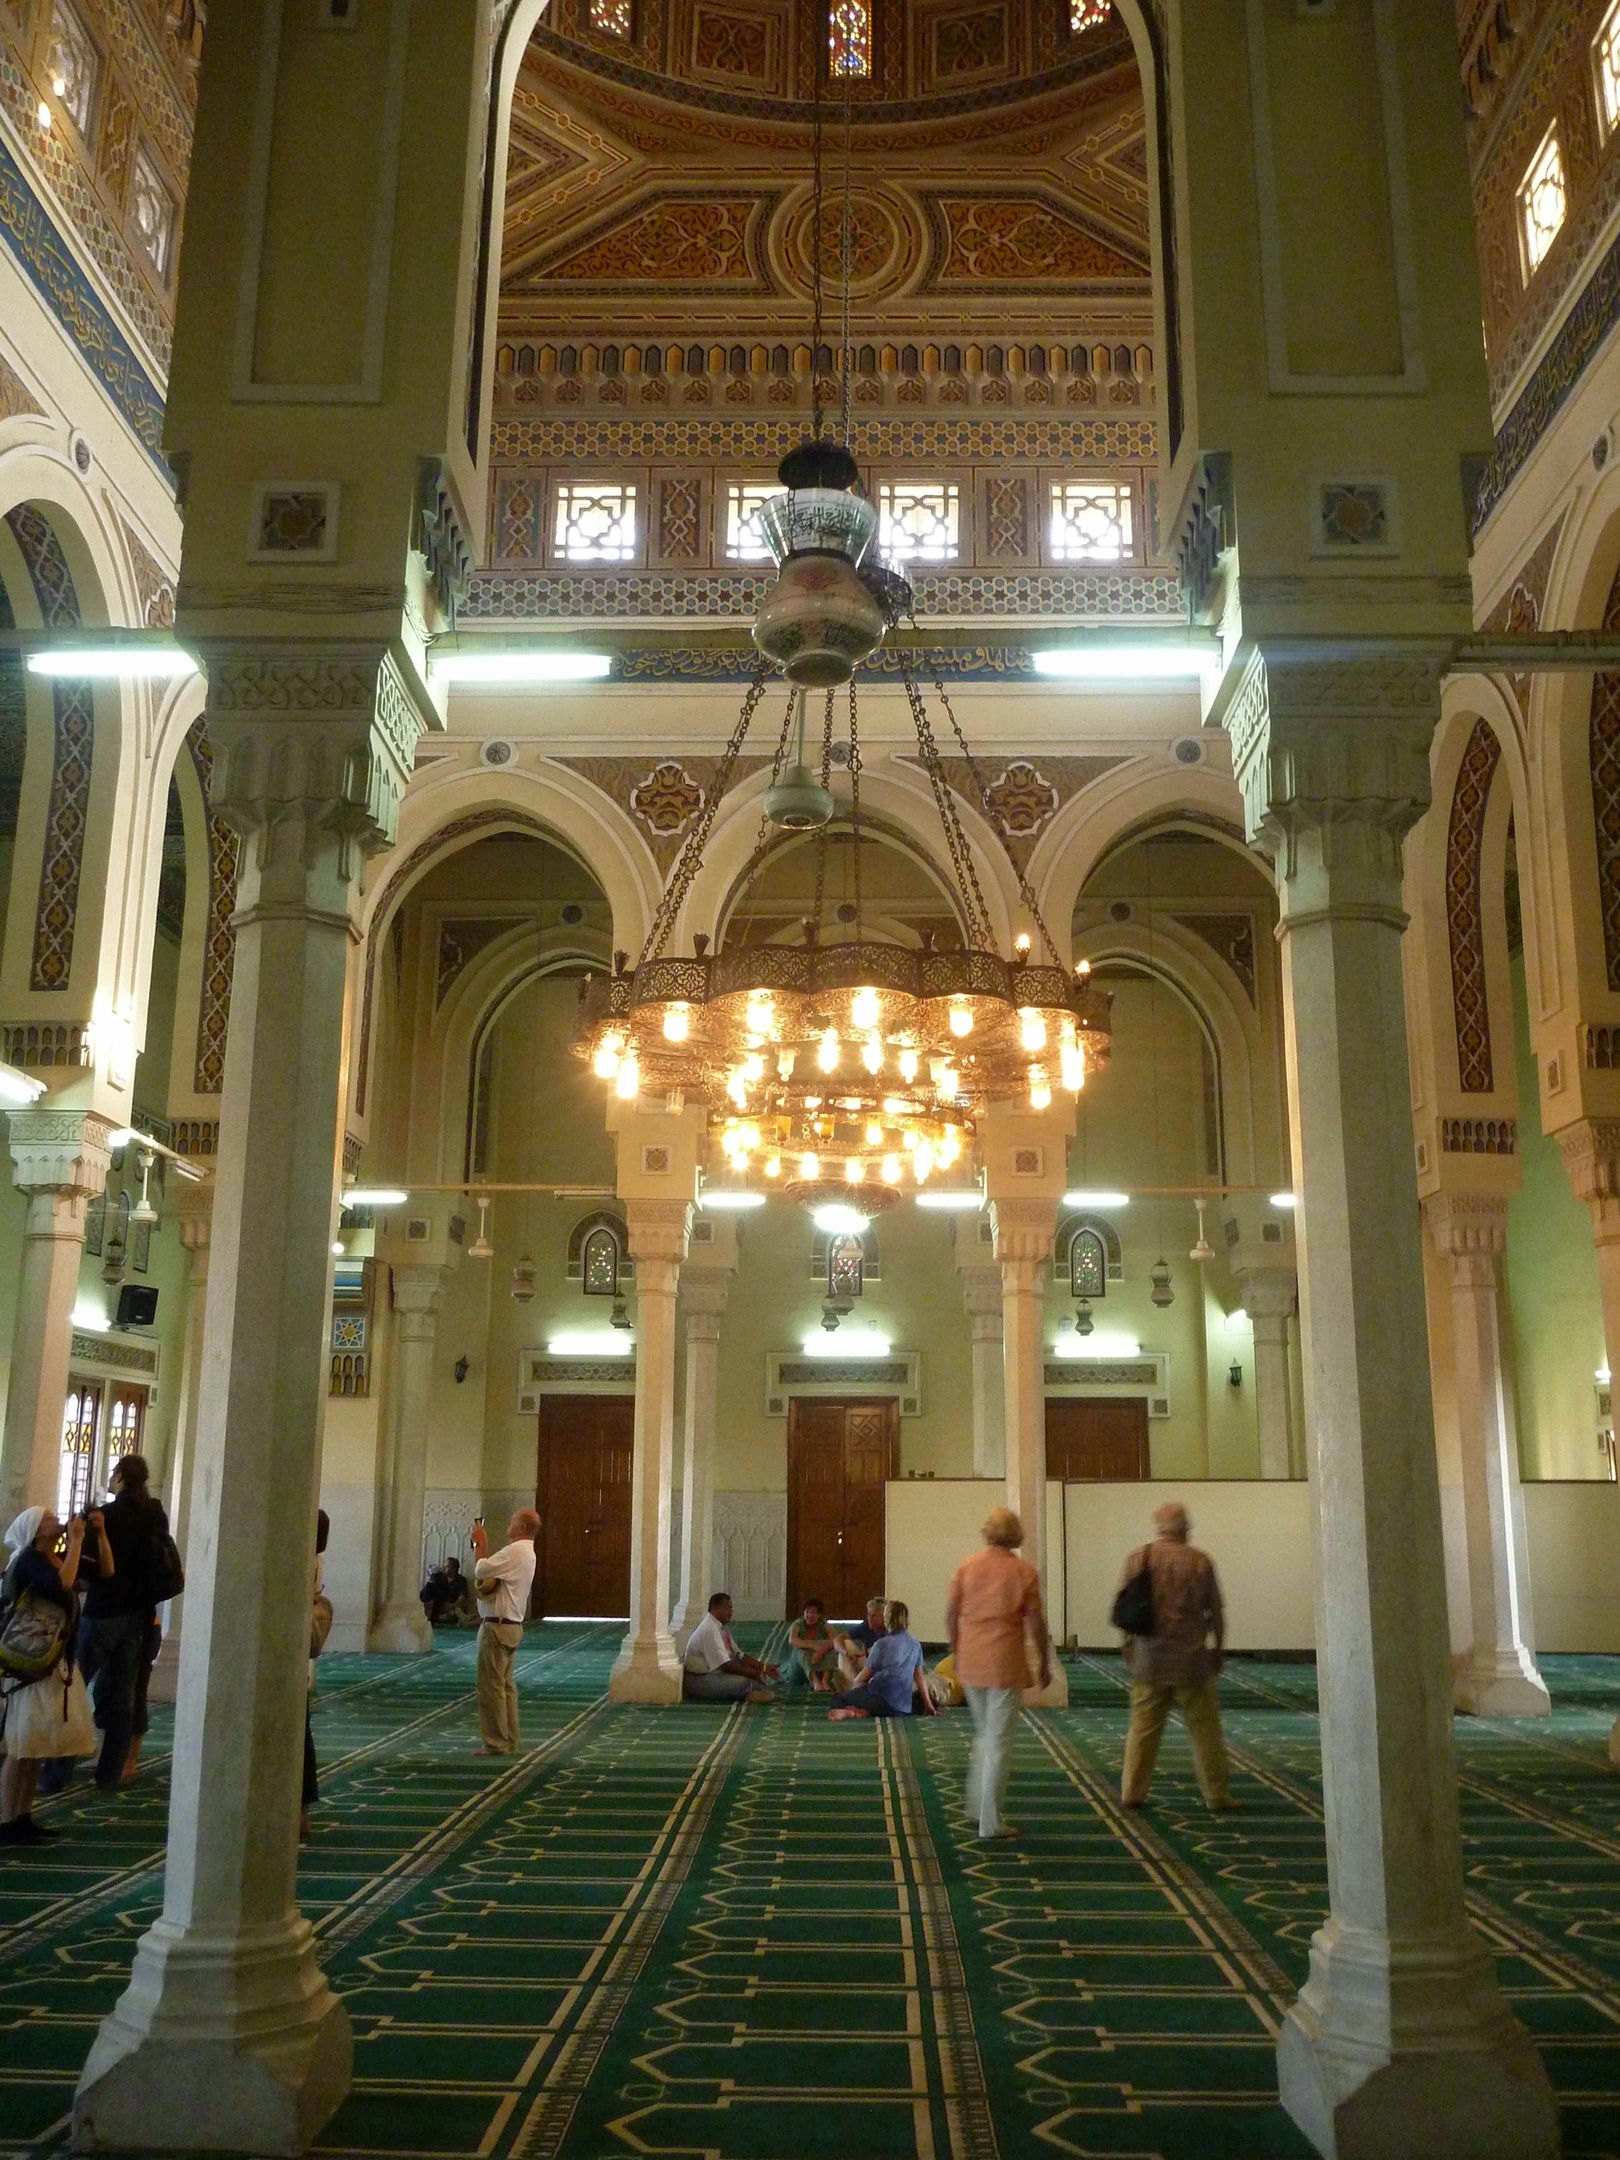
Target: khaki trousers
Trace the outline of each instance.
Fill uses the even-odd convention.
[[[495,1753],[515,1752],[519,1737],[518,1695],[514,1675],[515,1653],[523,1638],[520,1623],[485,1622],[480,1627],[476,1671],[476,1692],[481,1733],[484,1746]]]
[[[1197,1778],[1206,1804],[1215,1809],[1224,1806],[1228,1798],[1229,1768],[1222,1732],[1216,1683],[1212,1678],[1195,1686],[1178,1688],[1132,1678],[1131,1712],[1122,1779],[1122,1798],[1131,1804],[1147,1798],[1163,1733],[1172,1705],[1180,1709],[1192,1747]]]

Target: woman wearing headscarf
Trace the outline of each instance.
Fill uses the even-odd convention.
[[[69,1520],[60,1559],[55,1552],[64,1528],[51,1510],[35,1507],[23,1510],[4,1534],[11,1557],[4,1584],[8,1605],[28,1591],[39,1605],[58,1607],[63,1615],[63,1651],[57,1663],[40,1678],[9,1684],[3,1691],[5,1760],[0,1769],[0,1844],[37,1844],[54,1835],[33,1820],[31,1809],[43,1760],[94,1754],[96,1743],[84,1681],[74,1662],[75,1590],[86,1528],[95,1531],[103,1574],[111,1575],[113,1560],[98,1512]]]

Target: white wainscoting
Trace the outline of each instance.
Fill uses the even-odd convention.
[[[324,1561],[324,1586],[334,1608],[334,1620],[327,1647],[334,1652],[363,1652],[371,1616],[373,1525],[376,1487],[369,1481],[363,1484],[323,1485],[319,1502],[330,1518],[330,1533]]]
[[[458,1557],[465,1572],[470,1570],[471,1549],[468,1535],[471,1523],[480,1512],[490,1515],[480,1488],[429,1488],[424,1497],[424,1511],[422,1573],[423,1580],[448,1557]]]
[[[716,1492],[713,1497],[713,1581],[706,1595],[723,1588],[733,1597],[736,1619],[744,1621],[778,1621],[785,1615],[787,1502],[785,1493]]]

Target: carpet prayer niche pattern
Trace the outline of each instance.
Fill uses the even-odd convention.
[[[618,1629],[532,1628],[521,1656],[525,1752],[498,1768],[472,1757],[471,1637],[417,1660],[326,1660],[315,1719],[325,1794],[299,1888],[355,2027],[356,2086],[318,2147],[327,2155],[424,2154],[439,2160],[590,2160],[649,2153],[731,2160],[992,2160],[1040,2152],[1150,2160],[1291,2160],[1309,2149],[1275,2104],[1272,2043],[1326,1899],[1313,1671],[1303,1666],[1234,1663],[1223,1686],[1242,1814],[1213,1820],[1200,1807],[1184,1740],[1172,1728],[1148,1815],[1125,1817],[1114,1804],[1124,1727],[1123,1673],[1107,1658],[1076,1661],[1071,1709],[1024,1719],[1012,1779],[1017,1846],[979,1847],[960,1807],[967,1713],[903,1725],[828,1726],[818,1705],[756,1712],[611,1710],[602,1697]],[[1537,2037],[1561,2100],[1567,2154],[1620,2156],[1620,1787],[1604,1749],[1620,1696],[1620,1659],[1548,1659],[1557,1714],[1541,1724],[1462,1720],[1457,1729],[1471,1908],[1518,2012]],[[61,1843],[0,1861],[0,2154],[63,2153],[73,2084],[99,2018],[123,1987],[135,1938],[159,1908],[167,1729],[154,1730],[143,1776],[114,1800],[74,1791],[48,1806]]]

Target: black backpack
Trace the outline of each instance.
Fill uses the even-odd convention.
[[[152,1603],[159,1604],[177,1597],[183,1593],[185,1586],[185,1574],[178,1547],[166,1528],[154,1532],[148,1543],[144,1573],[146,1590]]]
[[[1155,1632],[1154,1591],[1151,1563],[1151,1548],[1145,1548],[1141,1567],[1127,1579],[1116,1596],[1111,1613],[1111,1624],[1134,1637],[1152,1637]]]

